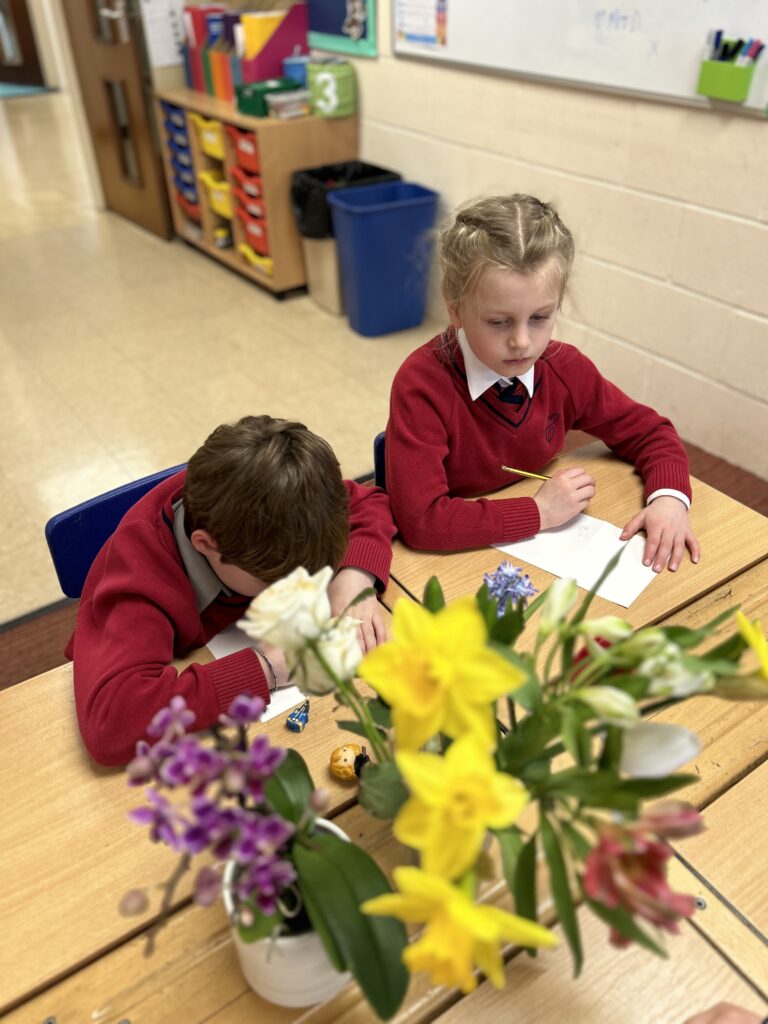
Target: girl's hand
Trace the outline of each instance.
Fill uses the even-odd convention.
[[[374,587],[375,579],[371,573],[352,567],[346,567],[341,569],[329,584],[328,591],[332,614],[336,616],[341,615],[362,591]],[[386,640],[386,628],[383,615],[377,597],[373,594],[349,608],[348,615],[360,621],[359,638],[362,651],[367,652]]]
[[[533,497],[539,509],[541,524],[540,529],[546,529],[561,525],[585,510],[596,490],[594,479],[583,469],[574,467],[557,471],[552,477],[541,486]]]
[[[721,1002],[710,1008],[687,1019],[685,1024],[760,1024],[765,1018],[760,1015],[730,1003]]]
[[[673,496],[660,496],[628,522],[620,536],[620,540],[627,540],[641,529],[645,530],[647,536],[643,561],[645,565],[652,565],[654,572],[661,572],[668,561],[670,571],[677,571],[684,556],[685,547],[689,549],[692,563],[700,562],[700,546],[690,526],[688,512],[683,502]]]

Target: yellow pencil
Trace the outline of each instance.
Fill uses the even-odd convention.
[[[502,465],[502,470],[519,475],[524,477],[546,481],[550,479],[550,477],[545,475],[517,469]]]

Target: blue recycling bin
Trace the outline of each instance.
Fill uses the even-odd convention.
[[[327,198],[331,211],[338,252],[339,265],[344,303],[350,324],[355,331],[364,336],[377,336],[420,325],[424,317],[432,240],[438,197],[436,192],[420,185],[408,182],[394,181],[373,185],[330,191]]]

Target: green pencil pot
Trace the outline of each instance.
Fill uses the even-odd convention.
[[[707,60],[702,62],[697,87],[697,92],[710,98],[723,100],[738,103],[744,102],[748,95],[754,71],[754,64],[747,66],[738,66],[728,61]]]

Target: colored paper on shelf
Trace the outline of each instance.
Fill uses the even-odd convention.
[[[240,24],[240,13],[227,13],[224,15],[223,34],[223,39],[229,49],[234,51],[235,47],[235,27]]]
[[[209,5],[187,5],[184,10],[184,18],[190,45],[199,47],[205,44],[208,32],[206,22],[207,15],[217,13],[224,12],[225,8],[221,4]]]
[[[210,48],[216,45],[224,36],[224,15],[223,11],[216,11],[218,12],[206,14],[205,20],[206,36],[206,45]]]
[[[241,15],[241,22],[244,28],[245,44],[245,57],[249,59],[259,54],[286,16],[286,11],[273,11],[271,12],[246,12]]]
[[[193,89],[202,92],[206,92],[205,80],[202,59],[202,48],[190,46],[186,48],[187,53],[191,79],[191,85]]]
[[[285,13],[280,23],[265,43],[260,52],[243,60],[243,81],[249,83],[274,78],[281,78],[283,74],[282,62],[285,57],[308,53],[308,20],[307,5],[303,3],[296,3]]]
[[[204,91],[210,95],[214,95],[213,88],[212,72],[210,62],[210,52],[208,48],[202,46],[201,51],[201,59],[204,81]]]

